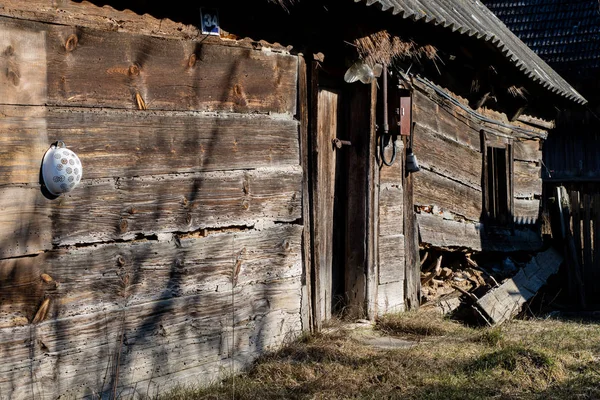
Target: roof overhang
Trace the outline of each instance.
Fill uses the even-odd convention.
[[[368,5],[379,4],[383,11],[391,10],[394,15],[399,15],[403,18],[415,21],[421,21],[448,29],[489,43],[496,47],[502,54],[531,80],[540,84],[551,92],[580,104],[586,104],[587,100],[580,94],[555,71],[515,35],[484,5],[478,0],[353,0],[357,2],[363,2]]]

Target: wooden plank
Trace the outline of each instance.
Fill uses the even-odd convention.
[[[160,110],[230,111],[249,113],[256,112],[266,113],[270,112],[296,114],[297,57],[271,52],[265,52],[249,49],[205,44],[200,41],[185,41],[156,38],[120,32],[111,32],[67,26],[59,26],[0,17],[3,31],[33,32],[46,35],[47,67],[47,87],[48,105],[103,107]],[[44,105],[32,98],[29,102],[19,104]],[[24,53],[16,51],[14,57],[25,57]],[[13,104],[2,98],[3,104]],[[144,106],[140,104],[139,97],[143,100]]]
[[[435,133],[429,128],[416,122],[414,129],[414,142],[413,151],[418,157],[419,162],[422,167],[441,175],[462,183],[475,189],[481,190],[482,156],[480,152],[461,144],[458,142],[447,137],[441,136]]]
[[[0,155],[0,179],[3,184],[14,183],[37,183],[39,179],[39,168],[44,153],[53,141],[62,140],[77,153],[84,167],[83,178],[123,177],[216,170],[246,169],[262,167],[299,164],[298,122],[288,119],[281,119],[264,116],[246,116],[235,114],[212,115],[208,114],[169,112],[154,112],[140,113],[127,111],[3,106],[0,110],[0,128],[3,132],[0,142],[5,149],[15,149]]]
[[[489,292],[477,301],[477,306],[484,311],[488,318],[488,321],[494,324],[499,324],[511,318],[518,313],[525,302],[534,296],[537,292],[546,282],[549,277],[557,272],[563,260],[562,256],[555,249],[551,248],[544,252],[540,253],[534,258],[528,264],[524,269],[518,272],[515,276]]]
[[[381,165],[379,172],[379,181],[380,185],[394,185],[402,188],[402,183],[404,171],[404,167],[401,156],[405,150],[403,142],[400,140],[395,140],[396,152],[396,160],[392,166],[387,166]],[[385,150],[386,159],[390,160],[392,156],[391,145],[388,145]]]
[[[434,172],[423,169],[414,175],[414,205],[435,206],[440,207],[443,211],[447,211],[473,221],[479,221],[482,213],[482,195],[481,191],[475,189],[444,177]]]
[[[318,246],[318,251],[315,257],[318,264],[319,283],[318,306],[321,310],[321,317],[325,320],[331,319],[332,292],[333,229],[336,163],[336,155],[331,142],[337,137],[341,98],[337,92],[325,89],[319,89],[318,96],[317,136],[317,173],[316,177],[317,193],[314,193],[318,216],[315,221],[315,246]]]
[[[301,241],[302,225],[276,225],[271,228],[260,230],[234,231],[209,235],[205,237],[195,235],[176,237],[168,241],[147,240],[54,250],[32,257],[24,257],[0,261],[0,273],[2,293],[0,297],[0,326],[9,326],[31,320],[43,298],[51,298],[51,303],[48,318],[57,319],[98,312],[114,304],[129,305],[140,304],[176,297],[195,295],[199,293],[231,293],[231,286],[253,285],[293,277],[302,277]],[[52,277],[52,282],[45,282],[41,277],[42,273]]]
[[[514,140],[512,143],[513,147],[514,157],[515,160],[539,163],[542,158],[542,152],[540,149],[540,140]]]
[[[520,225],[528,225],[537,224],[541,210],[540,209],[540,200],[534,199],[535,200],[521,199],[514,199],[514,209],[513,213],[514,219],[515,224]]]
[[[419,230],[414,209],[415,200],[414,187],[414,174],[409,174],[403,179],[404,197],[403,201],[404,207],[404,223],[405,249],[405,269],[404,302],[406,310],[418,310],[420,303],[420,295],[421,291],[420,278],[419,245]],[[403,153],[403,166],[406,162],[406,155]],[[407,139],[403,138],[405,145],[407,144]]]
[[[583,276],[586,282],[589,282],[591,287],[591,293],[594,292],[597,285],[594,280],[593,266],[592,245],[591,211],[592,205],[590,195],[586,193],[583,197],[583,229],[582,233],[583,239]]]
[[[378,286],[377,309],[377,315],[380,316],[389,313],[396,313],[405,311],[404,296],[405,298],[404,289],[404,282],[402,281],[384,284]]]
[[[377,149],[377,125],[378,117],[377,113],[378,83],[375,81],[370,84],[370,92],[368,98],[369,103],[368,136],[367,154],[365,162],[368,173],[366,182],[367,186],[366,223],[366,243],[367,261],[364,275],[365,287],[364,293],[359,293],[354,304],[350,303],[350,305],[355,307],[359,311],[364,308],[365,312],[361,313],[371,320],[375,320],[377,309],[378,277],[378,244],[379,234],[378,223],[379,219],[378,215],[379,193],[378,187],[379,183],[379,167],[375,156]],[[349,191],[353,196],[355,192]]]
[[[300,331],[300,300],[301,282],[299,277],[274,281],[268,284],[245,285],[236,287],[235,291],[206,293],[121,307],[109,306],[102,312],[44,322],[38,325],[0,330],[0,389],[3,394],[15,399],[28,398],[51,399],[64,395],[78,398],[94,393],[102,397],[110,397],[113,385],[117,385],[117,392],[134,389],[138,396],[146,391],[167,390],[178,383],[197,381],[205,384],[231,373],[250,362],[265,350],[296,336]],[[114,378],[119,375],[118,383]]]
[[[156,18],[148,14],[139,15],[128,9],[122,10],[117,10],[109,6],[100,7],[88,2],[63,2],[59,3],[42,0],[32,0],[25,2],[18,0],[5,0],[0,8],[0,15],[34,21],[39,21],[56,24],[79,26],[111,31],[139,33],[147,35],[168,37],[184,39],[191,39],[199,37],[201,33],[196,26],[179,23],[166,18]]]
[[[514,233],[503,235],[496,235],[488,237],[485,232],[483,224],[476,224],[468,222],[464,223],[459,221],[447,220],[439,216],[425,213],[419,213],[417,217],[419,229],[419,233],[422,243],[444,248],[465,248],[478,251],[496,251],[500,252],[521,251],[534,251],[540,249],[543,244],[540,236],[535,230],[525,229],[515,229]]]
[[[416,123],[426,127],[440,136],[459,143],[469,148],[474,151],[479,151],[481,146],[480,141],[479,125],[465,116],[463,111],[451,106],[439,99],[439,96],[433,95],[439,100],[439,104],[423,92],[417,90],[413,92],[413,121]]]
[[[542,190],[541,167],[533,163],[517,161],[514,161],[513,165],[514,173],[514,197],[519,198],[531,198],[542,195]]]
[[[405,259],[404,255],[405,249],[405,235],[395,235],[391,236],[387,235],[378,237],[379,251],[378,257],[379,259],[379,265],[378,284],[380,285],[393,282],[399,282],[405,280],[405,273],[404,269],[405,265]]]
[[[302,238],[303,270],[303,284],[306,289],[306,296],[302,299],[307,302],[305,308],[303,305],[303,330],[308,330],[313,331],[316,327],[313,320],[313,313],[312,308],[313,304],[312,297],[313,286],[312,281],[312,264],[311,249],[312,245],[311,234],[313,228],[310,199],[309,180],[311,176],[311,156],[310,143],[308,135],[309,125],[309,111],[308,106],[309,86],[308,71],[306,62],[303,56],[299,56],[298,61],[298,114],[300,137],[300,154],[302,170],[302,215],[304,228]]]
[[[583,250],[581,221],[581,194],[577,191],[572,191],[568,194],[570,195],[571,208],[572,222],[571,220],[572,228],[572,234],[574,239],[577,256],[577,262],[579,266],[581,276],[585,278],[583,263]]]
[[[0,203],[4,211],[0,216],[0,258],[32,254],[58,246],[119,240],[129,240],[141,236],[173,232],[192,232],[201,229],[237,226],[250,226],[268,221],[291,222],[301,218],[302,172],[299,166],[283,169],[259,169],[250,171],[211,172],[205,173],[94,180],[86,180],[70,195],[50,201],[44,197],[38,186],[0,186]]]
[[[598,282],[600,278],[600,195],[596,193],[593,197],[593,230],[593,281]],[[597,294],[600,292],[600,284],[596,283],[594,286],[595,290],[594,293]]]
[[[404,195],[402,187],[387,185],[385,186],[380,186],[379,195],[379,230],[379,236],[404,234]]]

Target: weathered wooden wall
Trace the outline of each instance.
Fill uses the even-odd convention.
[[[245,365],[265,349],[306,328],[302,256],[302,173],[296,115],[298,64],[297,57],[275,52],[187,39],[167,21],[170,39],[154,37],[160,21],[85,4],[68,3],[69,18],[45,4],[10,2],[0,8],[0,108],[0,209],[0,384],[0,399],[55,398],[62,394],[95,396],[102,393],[135,391],[152,393],[183,381],[205,382]],[[72,192],[52,201],[40,192],[39,173],[42,156],[51,143],[61,138],[80,158],[84,167],[82,183]],[[109,21],[119,16],[127,28],[116,31]]]
[[[404,146],[401,139],[387,146],[385,155],[387,160],[391,159],[393,145],[396,145],[397,159],[391,166],[382,165],[379,172],[379,190],[378,203],[379,207],[378,242],[378,285],[377,308],[378,314],[403,311],[405,307],[404,301],[405,287],[405,238],[404,215],[404,196],[403,177],[404,169],[402,155],[404,151]]]
[[[422,84],[417,84],[414,94],[413,119],[414,123],[414,151],[422,168],[420,172],[414,174],[414,200],[420,211],[418,218],[421,240],[434,246],[449,247],[466,247],[478,250],[509,251],[535,247],[540,245],[540,236],[526,228],[537,224],[542,191],[541,162],[542,156],[540,142],[546,131],[528,126],[535,133],[527,135],[494,124],[484,123]],[[481,221],[483,206],[482,176],[483,156],[481,151],[482,129],[512,138],[514,157],[513,161],[514,203],[513,216],[516,229],[514,236],[490,238],[486,236]]]

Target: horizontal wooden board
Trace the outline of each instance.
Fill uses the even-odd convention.
[[[513,156],[515,160],[539,163],[542,158],[542,152],[540,148],[540,140],[513,140]]]
[[[434,172],[423,169],[414,175],[414,205],[437,206],[441,209],[466,218],[473,221],[479,221],[482,213],[482,192],[470,187],[444,177]]]
[[[187,25],[173,21],[167,18],[157,18],[147,14],[139,15],[128,9],[122,10],[117,10],[109,6],[100,7],[88,2],[49,2],[45,0],[30,0],[26,2],[19,0],[4,0],[0,11],[0,15],[15,18],[46,22],[55,24],[81,26],[110,31],[133,32],[147,35],[189,39],[197,38],[201,33],[195,25]]]
[[[379,195],[379,235],[398,235],[404,233],[404,192],[401,187],[385,185],[386,186],[380,186]]]
[[[46,36],[45,49],[47,64],[47,103],[52,105],[106,107],[133,109],[167,110],[228,111],[248,113],[257,112],[266,113],[270,112],[294,114],[296,110],[297,58],[293,56],[244,48],[204,44],[201,40],[187,41],[164,39],[121,32],[110,32],[77,27],[53,25],[0,17],[2,35],[28,35],[33,32]],[[15,68],[25,68],[27,54],[38,49],[24,49],[14,44]],[[0,101],[4,104],[19,104],[42,105],[34,97],[28,103],[13,103],[0,90]],[[11,80],[4,73],[0,80]]]
[[[0,326],[18,325],[26,321],[31,322],[43,300],[51,299],[47,319],[57,319],[98,312],[114,305],[131,305],[202,293],[219,293],[224,296],[231,291],[232,286],[249,285],[302,276],[301,251],[300,252],[302,225],[276,225],[270,228],[262,230],[235,231],[195,237],[177,236],[167,241],[148,240],[53,250],[34,257],[24,257],[0,261]],[[43,279],[42,273],[52,278],[51,282]]]
[[[380,284],[403,281],[405,277],[405,239],[404,235],[397,235],[389,236],[379,236],[378,243],[378,247],[379,255],[378,260],[379,268],[378,283]]]
[[[82,398],[93,393],[102,397],[109,397],[115,383],[116,370],[119,376],[117,392],[135,389],[138,395],[159,390],[163,391],[180,383],[196,382],[206,384],[234,371],[247,364],[266,350],[298,335],[301,327],[300,315],[301,283],[299,277],[271,281],[267,284],[245,285],[237,287],[234,292],[209,292],[121,307],[108,305],[101,312],[46,322],[34,326],[0,329],[0,392],[14,399],[54,399],[64,394],[68,397]]]
[[[483,224],[477,224],[448,220],[438,216],[425,213],[419,213],[417,219],[421,243],[443,248],[466,248],[478,251],[497,251],[501,252],[520,251],[535,251],[541,248],[542,244],[541,236],[536,231],[527,229],[522,229],[515,230],[513,234],[487,236]]]
[[[515,161],[513,164],[514,168],[514,196],[518,198],[527,198],[531,199],[535,196],[542,196],[542,186],[541,169],[540,165],[534,163],[528,162]]]
[[[405,312],[404,291],[405,281],[400,281],[398,282],[389,283],[381,285],[378,285],[377,310],[377,315],[380,316],[389,313]]]
[[[468,147],[475,151],[479,151],[481,147],[480,125],[466,116],[464,112],[435,95],[429,94],[416,90],[413,94],[414,107],[413,108],[413,121],[426,127],[441,136],[450,139]],[[436,101],[432,100],[429,96],[436,96]]]
[[[72,193],[53,200],[46,199],[38,186],[0,186],[0,203],[4,211],[0,216],[0,258],[31,254],[58,246],[132,239],[139,235],[143,236],[173,232],[192,232],[201,229],[221,228],[232,226],[249,226],[270,221],[291,222],[301,218],[302,169],[298,166],[282,169],[261,169],[246,171],[212,172],[192,174],[169,175],[128,178],[84,180]]]
[[[1,184],[38,182],[40,165],[44,153],[55,140],[63,140],[67,146],[77,153],[83,165],[83,178],[121,177],[216,170],[248,169],[268,166],[299,165],[298,123],[291,119],[272,118],[267,116],[246,116],[238,114],[221,114],[166,112],[133,112],[122,110],[105,110],[3,106],[0,109],[0,129],[3,133],[0,143],[6,151],[0,153],[0,180]]]
[[[459,182],[476,189],[481,190],[482,172],[482,166],[483,158],[481,153],[450,138],[435,133],[432,129],[418,123],[414,126],[414,139],[413,151],[417,156],[421,166],[446,177]]]

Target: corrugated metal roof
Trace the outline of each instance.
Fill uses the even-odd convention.
[[[600,69],[600,14],[598,0],[519,0],[483,0],[487,7],[499,17],[514,33],[543,59],[558,71],[581,71],[581,69]]]
[[[532,80],[539,83],[550,91],[582,104],[588,102],[555,71],[513,33],[484,5],[478,0],[353,0],[357,2],[364,2],[368,5],[379,4],[384,11],[390,10],[394,15],[399,15],[403,18],[438,25],[453,31],[486,41],[498,48],[503,54]]]

